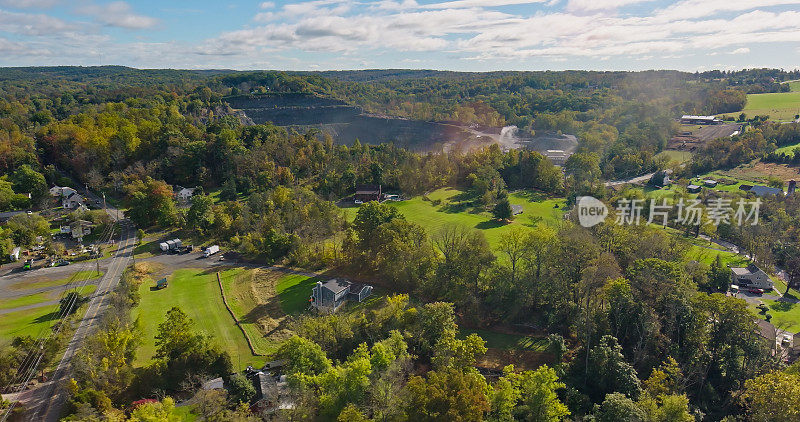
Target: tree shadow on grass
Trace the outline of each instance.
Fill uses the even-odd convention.
[[[299,314],[308,308],[312,287],[321,279],[315,278],[309,278],[288,288],[279,294],[278,297],[281,307],[287,315],[295,315]]]
[[[60,312],[58,311],[54,311],[47,314],[43,315],[42,315],[34,319],[34,323],[40,323],[52,321],[59,319],[59,316]]]
[[[542,202],[548,199],[548,195],[543,192],[524,190],[526,191],[518,191],[514,193],[514,195],[522,198],[530,202]]]
[[[484,230],[501,227],[509,223],[507,223],[503,221],[492,219],[493,220],[489,220],[481,222],[475,225],[475,229],[476,228],[480,230]]]
[[[776,302],[770,307],[774,310],[780,312],[787,312],[791,310],[795,305],[795,304],[788,301],[786,301],[780,300]]]

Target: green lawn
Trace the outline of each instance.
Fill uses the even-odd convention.
[[[796,92],[755,94],[748,94],[745,109],[741,111],[746,114],[749,118],[758,115],[769,115],[771,119],[787,121],[794,120],[794,116],[800,113],[800,92]]]
[[[780,328],[783,328],[791,332],[796,332],[800,331],[800,304],[794,304],[787,302],[764,299],[762,300],[770,308],[769,312],[772,316],[771,323],[772,323]],[[758,315],[763,319],[763,314]]]
[[[542,352],[546,350],[549,344],[547,338],[501,333],[487,330],[475,329],[464,329],[459,333],[462,338],[473,333],[478,334],[482,339],[486,341],[486,347],[491,348],[521,350],[529,350]]]
[[[309,300],[313,286],[317,282],[316,278],[295,274],[286,274],[279,279],[276,288],[283,311],[289,315],[298,315],[307,309],[309,305]]]
[[[777,149],[775,152],[779,154],[785,154],[791,156],[793,156],[796,148],[800,148],[800,144],[794,144],[792,145],[788,145]]]
[[[166,312],[176,305],[189,315],[195,321],[195,329],[204,331],[212,335],[217,343],[230,353],[234,365],[240,369],[248,365],[259,366],[265,362],[265,358],[252,355],[243,335],[224,306],[221,296],[215,273],[197,269],[179,269],[168,277],[169,285],[166,289],[159,290],[151,289],[154,285],[144,282],[139,289],[141,296],[140,304],[133,311],[133,319],[139,319],[144,336],[137,355],[136,366],[142,366],[148,363],[155,352],[155,335],[158,325],[164,320]],[[223,277],[232,276],[244,270],[236,269],[221,272]]]
[[[27,290],[66,285],[75,282],[86,280],[96,279],[102,276],[103,272],[99,272],[95,270],[85,270],[81,271],[74,272],[69,278],[30,282],[19,282],[10,286],[11,289],[18,290]]]
[[[44,292],[35,294],[9,299],[0,300],[0,309],[11,309],[23,306],[33,305],[39,303],[46,302],[53,299],[53,292]]]
[[[547,198],[543,194],[521,191],[509,195],[510,201],[513,205],[522,205],[524,210],[522,214],[516,216],[513,223],[505,224],[494,220],[489,212],[476,212],[456,205],[448,206],[448,202],[454,200],[462,191],[451,188],[443,188],[428,194],[429,202],[420,197],[400,202],[387,202],[392,206],[396,207],[407,219],[424,227],[427,233],[432,236],[449,224],[456,224],[469,228],[474,228],[483,231],[490,245],[496,249],[502,237],[515,227],[521,227],[530,228],[534,220],[540,219],[545,222],[554,222],[562,218],[565,200],[561,198]],[[440,205],[434,205],[433,201],[441,201]]]
[[[800,92],[800,80],[794,80],[796,81],[792,81],[786,82],[789,84],[791,93],[792,92]]]
[[[7,342],[9,342],[15,337],[29,335],[35,337],[39,337],[45,333],[59,317],[59,305],[54,304],[50,306],[42,306],[27,310],[8,313],[0,315],[0,346]],[[49,300],[48,298],[36,297],[29,303],[19,303],[15,306],[3,307],[6,309],[10,309],[14,307],[43,302]],[[96,289],[96,285],[87,285],[80,293],[85,296],[92,294]]]

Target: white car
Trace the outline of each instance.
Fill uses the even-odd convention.
[[[356,199],[355,201],[354,199],[354,203],[358,205],[363,204],[363,201],[361,200]]]

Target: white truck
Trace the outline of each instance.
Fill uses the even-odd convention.
[[[204,252],[204,257],[208,257],[219,252],[219,246],[217,245],[212,245],[208,247],[207,247]]]
[[[164,242],[163,242],[159,244],[159,246],[161,251],[165,252],[169,250],[169,246],[168,243]]]

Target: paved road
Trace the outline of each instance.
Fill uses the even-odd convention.
[[[64,354],[50,381],[34,391],[31,403],[25,405],[31,410],[32,420],[57,421],[61,414],[61,410],[66,398],[63,383],[68,379],[70,362],[84,340],[100,321],[102,315],[108,305],[110,294],[118,284],[123,271],[130,264],[135,243],[135,236],[130,224],[123,220],[120,224],[125,227],[122,231],[116,253],[101,281],[96,292],[91,298],[85,314],[68,345]]]
[[[606,182],[605,185],[606,187],[628,184],[645,182],[650,180],[654,173],[649,173],[647,174],[627,179],[611,181]]]

